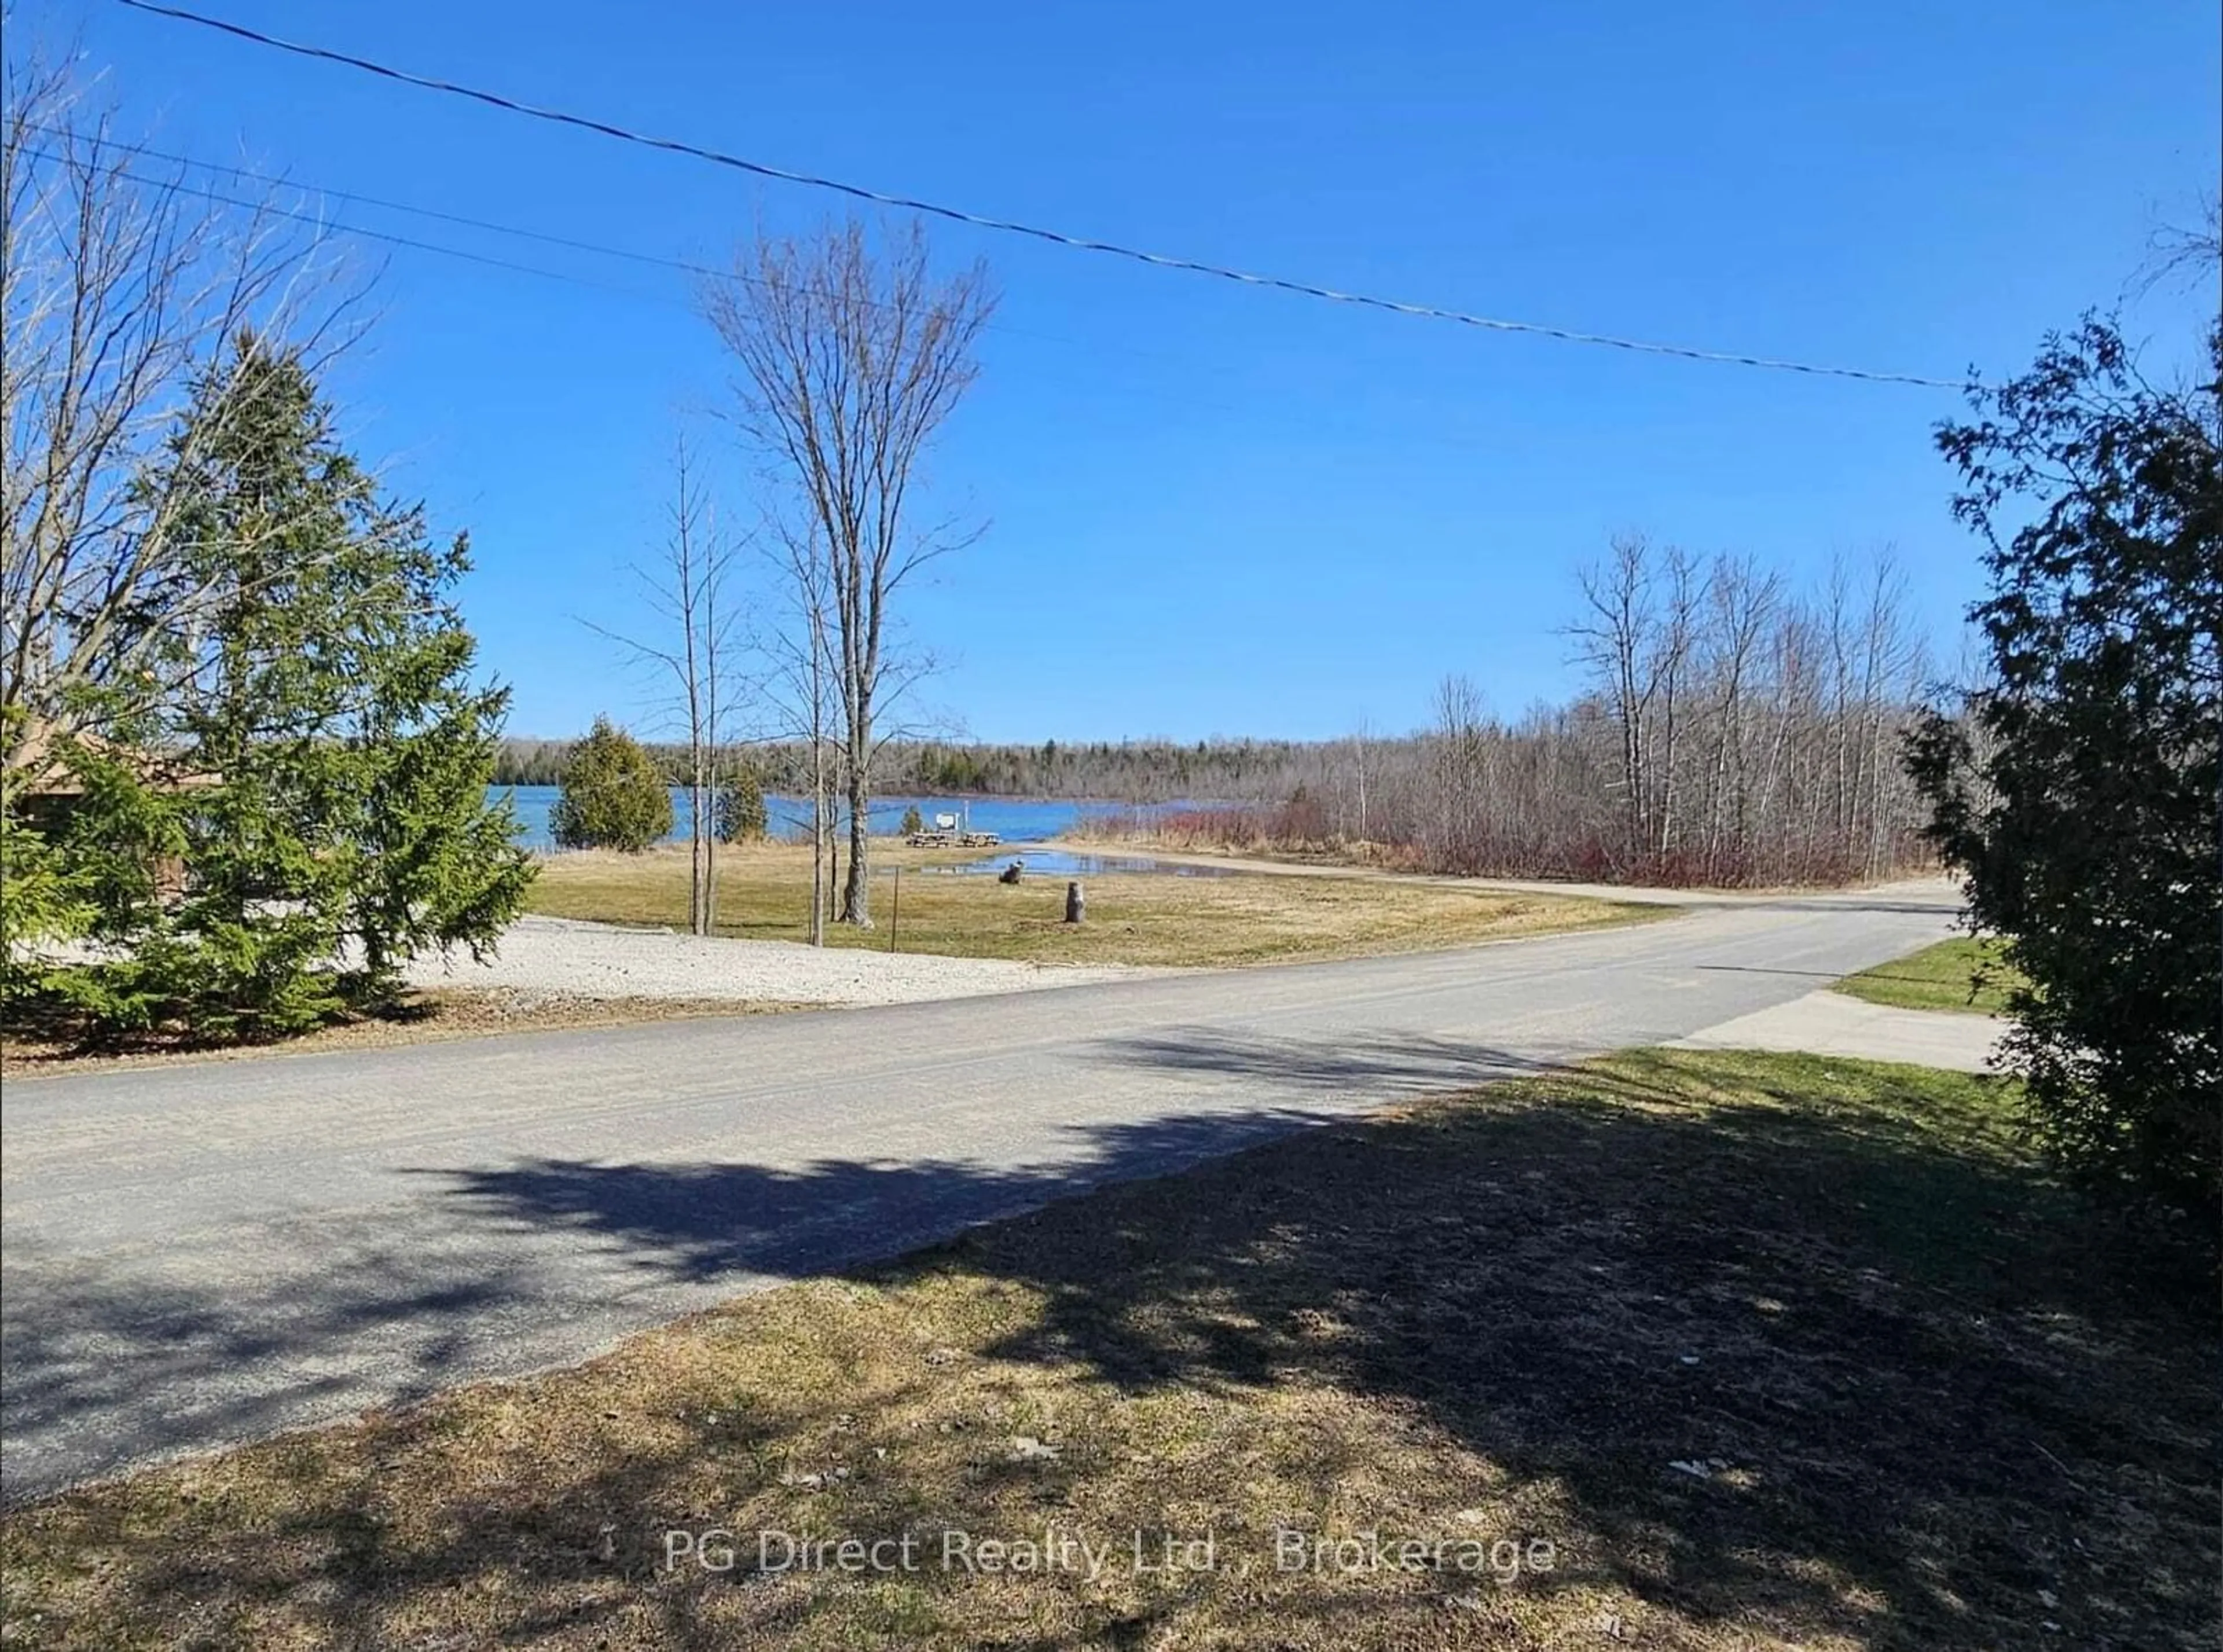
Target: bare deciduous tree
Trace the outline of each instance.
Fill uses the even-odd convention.
[[[1361,716],[1348,738],[1355,785],[1356,825],[1355,838],[1363,844],[1368,838],[1368,801],[1367,797],[1369,749],[1376,735],[1370,719]]]
[[[745,436],[769,459],[810,528],[802,543],[822,562],[832,677],[840,707],[850,847],[840,918],[869,927],[869,813],[875,754],[890,732],[886,714],[924,664],[897,647],[893,602],[923,563],[964,542],[946,524],[921,522],[916,496],[925,451],[976,377],[975,343],[993,305],[982,266],[940,280],[931,273],[924,232],[915,222],[890,230],[876,254],[863,226],[853,220],[802,242],[762,237],[740,255],[733,274],[704,288],[703,309],[736,363],[737,421]]]
[[[719,799],[738,696],[735,667],[744,644],[739,628],[742,616],[730,579],[734,549],[721,534],[683,437],[675,446],[673,498],[667,508],[668,529],[656,562],[633,568],[660,627],[653,639],[624,634],[590,620],[588,625],[669,680],[659,709],[683,734],[690,808],[691,933],[710,935],[715,927]]]
[[[2185,286],[2212,292],[2214,274],[2223,261],[2223,195],[2211,185],[2198,197],[2191,224],[2174,223],[2157,228],[2150,239],[2147,256],[2130,282],[2128,292],[2141,296],[2157,288]]]
[[[1480,816],[1488,787],[1484,770],[1489,721],[1482,694],[1468,677],[1455,675],[1442,678],[1437,688],[1433,766],[1439,814],[1435,827],[1438,851],[1450,864],[1459,864],[1472,857],[1471,832]]]
[[[779,523],[769,536],[772,567],[786,594],[785,613],[768,641],[772,666],[770,698],[785,719],[781,733],[793,758],[793,743],[801,743],[801,761],[791,769],[791,782],[811,798],[812,889],[809,934],[810,945],[823,945],[832,889],[828,871],[841,770],[832,737],[838,719],[827,586],[827,560],[817,543],[817,525],[811,520],[800,527]]]
[[[1741,864],[1749,851],[1753,794],[1750,748],[1765,637],[1778,618],[1782,594],[1779,576],[1760,571],[1749,557],[1717,558],[1706,583],[1707,617],[1702,630],[1700,671],[1712,686],[1713,746],[1703,851],[1707,876],[1717,879],[1726,867]]]
[[[1615,535],[1606,562],[1578,569],[1578,581],[1587,612],[1568,628],[1581,656],[1603,683],[1620,744],[1620,784],[1629,843],[1640,853],[1653,843],[1655,829],[1653,747],[1663,684],[1671,691],[1685,638],[1672,632],[1660,612],[1655,552],[1641,534]],[[1679,616],[1687,607],[1687,563],[1679,552],[1670,554],[1670,571],[1677,584],[1670,611]]]
[[[1656,837],[1647,841],[1663,861],[1676,851],[1678,787],[1687,672],[1697,619],[1698,587],[1696,560],[1678,547],[1670,547],[1664,556],[1666,590],[1650,663],[1653,691],[1659,704],[1662,732],[1658,766],[1658,793],[1653,812],[1657,822]]]
[[[353,337],[359,290],[343,291],[319,241],[280,216],[274,197],[242,209],[207,204],[117,135],[112,112],[88,106],[66,66],[31,55],[9,60],[0,149],[0,308],[4,310],[5,351],[0,351],[0,706],[6,708],[0,764],[18,782],[50,774],[63,744],[84,732],[160,713],[205,665],[207,617],[219,597],[217,575],[178,531],[183,500],[165,480],[194,474],[193,452],[173,450],[168,465],[151,463],[167,443],[211,444],[223,436],[222,418],[180,424],[190,392],[212,374],[238,372],[252,353],[230,347],[246,335],[280,340],[318,366]]]

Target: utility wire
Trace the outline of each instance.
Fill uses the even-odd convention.
[[[116,169],[120,175],[153,188],[167,190],[254,213],[285,218],[324,231],[367,238],[413,250],[438,254],[509,272],[582,286],[612,294],[652,302],[678,302],[586,277],[349,223],[322,214],[286,208],[271,202],[250,200],[196,186],[183,180],[171,178],[154,178],[121,167]],[[26,146],[20,153],[34,159],[60,164],[64,158],[52,151]],[[245,170],[218,166],[216,171],[255,176]],[[596,248],[590,250],[612,252],[615,255],[628,255],[612,249]],[[105,147],[130,148],[110,142]],[[208,163],[183,162],[188,166]],[[491,229],[501,226],[482,225]]]
[[[327,48],[279,38],[231,22],[147,0],[117,0],[127,8],[214,30],[256,45],[354,69],[406,85],[469,99],[499,110],[691,158],[780,182],[836,192],[850,198],[1067,248],[1327,301],[1491,330],[1681,359],[1865,381],[1953,390],[1966,389],[1968,381],[1710,350],[1496,317],[1344,291],[1062,233],[756,161],[679,140],[638,133],[600,119],[528,104],[494,92],[402,70]]]
[[[537,242],[551,246],[633,261],[719,280],[733,279],[734,273],[684,260],[532,229],[386,198],[314,185],[247,167],[217,162],[35,122],[25,122],[24,128],[54,138],[85,143],[96,149],[113,149],[151,160],[331,199],[417,216],[475,229]],[[504,265],[558,279],[578,279],[531,267]],[[349,233],[378,234],[330,221],[327,227]],[[406,242],[421,250],[455,251],[430,243]],[[52,160],[60,159],[48,152],[27,149],[25,153]],[[158,181],[131,173],[141,183]]]
[[[387,198],[324,186],[243,166],[232,166],[59,126],[25,121],[24,129],[59,140],[124,154],[312,196],[425,217],[481,231],[671,270],[718,282],[734,281],[761,288],[765,280],[738,269],[723,270],[700,262],[532,229]],[[320,215],[287,210],[268,202],[242,200],[120,168],[121,174],[152,187],[177,187],[200,198],[289,218],[337,233],[365,236],[402,246],[658,303],[676,301],[539,266],[527,265],[368,229]],[[991,319],[986,326],[1003,335],[1083,348],[1084,341]],[[1112,347],[1123,354],[1165,361],[1185,361],[1187,358],[1123,343]],[[22,153],[50,162],[62,160],[51,151],[28,148]],[[861,299],[870,308],[886,311],[890,305]]]
[[[632,249],[607,246],[377,197],[329,189],[259,172],[35,122],[24,122],[28,130],[185,167],[199,168],[270,186],[424,216],[467,227],[710,277],[762,285],[759,278]],[[409,249],[579,286],[639,302],[684,306],[684,301],[577,274],[368,228],[316,212],[284,207],[268,199],[249,199],[198,186],[177,178],[152,176],[124,166],[115,167],[115,174],[141,184],[258,214],[295,221],[324,233],[362,237]],[[1114,389],[1202,411],[1248,417],[1250,410],[1234,405],[1188,396],[1168,397],[1115,385]],[[988,327],[1005,335],[1085,349],[1081,340],[991,321]],[[66,158],[51,150],[26,145],[20,153],[35,160],[66,165]],[[1119,353],[1161,361],[1182,359],[1129,345],[1115,345]]]

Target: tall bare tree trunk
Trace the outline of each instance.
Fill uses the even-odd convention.
[[[860,927],[871,927],[867,880],[869,870],[869,816],[871,789],[869,731],[860,732],[853,726],[847,757],[847,801],[849,815],[849,862],[842,898],[842,920]]]
[[[1676,806],[1685,670],[1692,640],[1695,600],[1694,563],[1688,553],[1672,546],[1666,553],[1668,590],[1666,616],[1658,633],[1654,658],[1649,671],[1660,708],[1663,726],[1657,848],[1663,859],[1672,851],[1677,816]]]
[[[809,939],[813,946],[823,946],[830,894],[828,861],[831,846],[833,826],[829,810],[830,782],[827,763],[825,646],[822,610],[813,601],[809,623],[810,662],[808,673],[810,713],[813,877]]]
[[[812,738],[813,769],[811,776],[812,897],[809,921],[809,944],[816,947],[824,945],[827,910],[827,857],[828,844],[828,825],[826,816],[826,780],[823,738]]]
[[[672,688],[664,710],[680,723],[685,738],[690,850],[690,931],[699,936],[711,933],[715,912],[715,757],[723,733],[721,719],[725,697],[720,673],[733,619],[722,602],[731,550],[717,538],[685,442],[677,443],[670,531],[655,566],[634,568],[653,612],[669,630],[654,640],[627,636],[589,621],[589,626],[671,677]]]
[[[925,663],[895,653],[890,620],[898,590],[923,562],[963,542],[919,526],[910,499],[923,454],[977,375],[973,348],[992,306],[980,267],[938,282],[929,275],[924,233],[915,222],[891,233],[878,255],[853,220],[803,242],[761,238],[739,259],[732,277],[712,281],[702,292],[703,309],[737,364],[738,424],[790,483],[794,506],[810,525],[803,537],[832,621],[827,640],[841,715],[842,782],[849,809],[849,862],[839,917],[855,927],[870,927],[870,805],[876,753],[891,733],[889,711]]]
[[[1570,629],[1581,644],[1583,656],[1608,686],[1609,705],[1620,738],[1624,860],[1640,859],[1653,845],[1650,716],[1659,681],[1653,652],[1659,620],[1653,603],[1650,546],[1640,535],[1618,535],[1613,539],[1606,565],[1579,569],[1578,581],[1589,612]]]

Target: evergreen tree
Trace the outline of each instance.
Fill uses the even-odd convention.
[[[87,933],[97,914],[86,897],[82,876],[25,817],[11,776],[0,770],[0,1004],[12,1005],[43,991],[50,971],[39,959],[47,943],[72,939]],[[12,716],[11,709],[0,712],[0,719]]]
[[[744,763],[718,791],[715,809],[715,830],[719,841],[728,844],[761,840],[768,832],[768,816],[760,780],[753,766]]]
[[[217,594],[205,627],[161,639],[184,688],[174,702],[117,723],[108,740],[76,758],[87,795],[68,836],[102,913],[94,930],[128,956],[82,972],[69,990],[101,1022],[130,1026],[184,1017],[203,1035],[261,1035],[300,1029],[342,1007],[390,994],[403,964],[421,951],[461,945],[483,954],[519,909],[532,871],[506,805],[489,806],[486,792],[507,692],[474,683],[475,644],[449,594],[469,565],[463,538],[444,550],[430,543],[420,509],[391,505],[335,437],[330,413],[298,355],[242,336],[228,361],[198,381],[159,486],[182,504],[179,534],[192,548],[189,575]],[[180,893],[150,886],[148,867],[173,857],[183,869]]]
[[[1936,811],[1931,834],[1948,861],[1965,871],[1973,919],[2006,939],[2008,958],[2031,982],[2015,999],[2009,1053],[2025,1077],[2037,1134],[2069,1165],[2102,1184],[2157,1192],[2214,1215],[2223,1194],[2223,328],[2211,336],[2207,380],[2182,393],[2160,391],[2142,380],[2113,326],[2090,320],[2075,335],[2050,341],[2031,374],[1977,398],[1978,418],[1943,429],[1938,440],[1966,483],[1956,510],[1987,538],[1993,594],[1972,612],[1988,644],[1993,676],[1957,713],[1933,713],[1916,733],[1911,767]]]
[[[675,820],[667,778],[639,741],[599,716],[588,736],[573,749],[564,770],[561,793],[551,813],[551,832],[557,846],[570,849],[601,847],[637,853],[670,836]]]

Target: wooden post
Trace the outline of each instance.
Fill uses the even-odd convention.
[[[1085,897],[1082,884],[1079,880],[1069,881],[1067,887],[1064,921],[1068,924],[1080,924],[1085,921]]]
[[[889,933],[887,949],[891,952],[896,950],[897,931],[899,917],[901,866],[897,865],[893,870],[893,891],[891,903]]]

